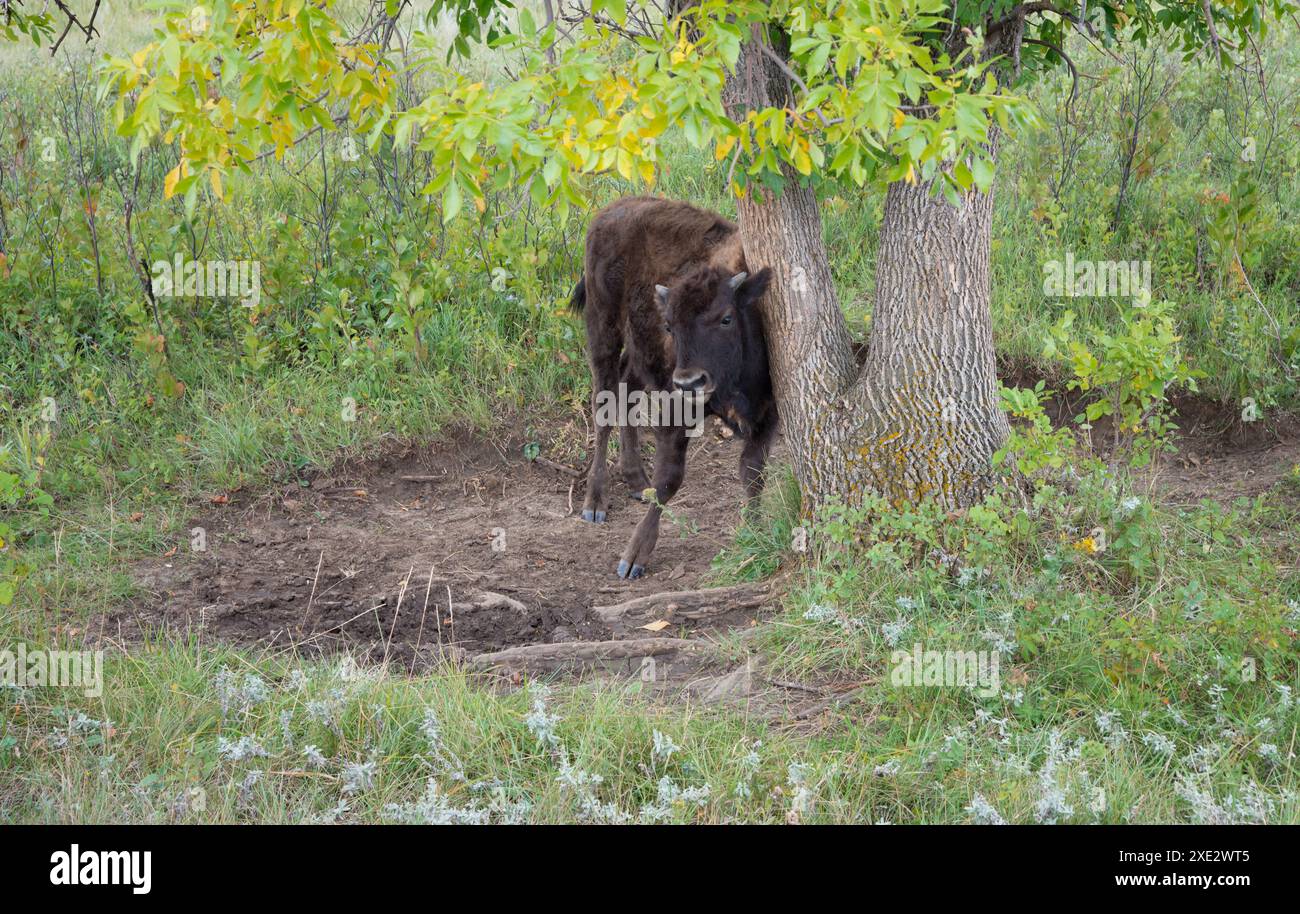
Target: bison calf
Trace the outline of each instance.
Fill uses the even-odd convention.
[[[736,225],[719,215],[682,202],[639,196],[616,201],[595,215],[587,232],[584,275],[573,292],[573,309],[584,313],[593,383],[592,407],[596,436],[582,519],[602,524],[608,512],[606,449],[612,425],[620,426],[621,473],[635,498],[650,486],[640,459],[638,425],[651,424],[655,432],[654,498],[618,563],[618,576],[636,579],[643,574],[657,540],[662,509],[683,483],[687,443],[694,429],[682,417],[716,415],[745,440],[739,471],[747,497],[753,501],[761,491],[763,469],[778,422],[772,392],[763,324],[757,304],[769,284],[770,269],[749,275]],[[683,410],[651,410],[649,420],[609,419],[608,407],[619,384],[619,393],[640,392],[663,404],[667,395],[684,406]]]

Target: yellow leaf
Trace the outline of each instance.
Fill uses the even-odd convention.
[[[210,183],[215,197],[219,199],[223,199],[222,182],[220,172],[214,168],[209,170]]]
[[[164,183],[164,194],[165,198],[169,198],[173,196],[177,184],[181,176],[181,169],[182,165],[179,163],[165,176]]]
[[[721,161],[729,154],[735,145],[737,140],[736,135],[728,135],[720,140],[717,144],[715,150],[715,161]]]
[[[893,116],[893,124],[896,129],[902,126],[905,120],[905,115],[900,109],[896,109]]]

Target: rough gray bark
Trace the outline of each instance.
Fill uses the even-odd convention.
[[[861,489],[907,504],[929,496],[949,507],[965,507],[980,496],[990,483],[992,454],[1004,443],[1010,427],[999,407],[991,325],[989,267],[992,192],[967,194],[959,206],[952,206],[923,184],[896,183],[888,188],[877,265],[876,294],[868,358],[851,398],[860,410],[860,424],[850,437],[855,450],[848,456],[850,491]]]
[[[769,265],[775,274],[761,305],[769,347],[769,360],[783,431],[804,497],[815,502],[838,491],[834,470],[843,446],[844,418],[853,406],[842,397],[856,370],[851,338],[834,290],[815,193],[789,172],[782,194],[748,192],[738,200],[738,220],[747,262],[755,269]],[[738,120],[746,110],[790,103],[787,79],[758,46],[763,39],[756,30],[742,49],[735,74],[727,86],[726,102]]]
[[[1008,422],[998,407],[989,300],[989,260],[992,195],[972,192],[957,207],[934,195],[927,184],[894,183],[887,194],[877,272],[877,290],[868,360],[859,373],[853,356],[851,339],[831,281],[815,195],[792,178],[781,195],[747,195],[738,202],[739,225],[749,265],[774,267],[776,274],[762,305],[774,384],[785,437],[808,511],[834,499],[857,504],[866,495],[879,495],[898,505],[929,497],[950,508],[969,506],[985,492],[991,476],[991,456],[1008,435]],[[726,96],[734,113],[789,102],[787,78],[759,46],[757,32],[744,47]]]

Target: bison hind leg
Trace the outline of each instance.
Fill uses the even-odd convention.
[[[593,381],[592,400],[592,422],[596,429],[593,455],[587,479],[587,489],[581,516],[583,520],[599,524],[605,522],[608,510],[607,481],[607,459],[608,443],[612,428],[603,415],[600,405],[601,398],[615,395],[620,374],[619,361],[621,340],[615,329],[599,326],[601,303],[590,301],[590,286],[588,292],[588,342]]]
[[[625,425],[620,428],[620,472],[629,490],[629,496],[637,500],[643,500],[643,491],[651,486],[644,467],[640,451],[639,429],[632,425]]]

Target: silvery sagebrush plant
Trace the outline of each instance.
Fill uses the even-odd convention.
[[[489,812],[475,804],[468,806],[457,806],[447,797],[434,777],[428,777],[425,789],[419,800],[405,804],[388,804],[384,809],[384,815],[390,820],[405,824],[448,825],[470,824],[475,825],[488,824],[491,820]]]
[[[819,603],[814,603],[803,613],[803,618],[808,621],[823,623],[840,622],[840,614],[838,610],[830,605]]]
[[[1173,756],[1176,747],[1172,739],[1166,735],[1155,731],[1147,731],[1141,735],[1141,742],[1155,754],[1165,757]]]
[[[293,711],[289,709],[282,709],[279,715],[279,723],[281,730],[282,741],[286,750],[292,750],[294,747],[294,739],[292,730],[293,716]]]
[[[761,765],[761,759],[757,750],[762,746],[761,741],[755,740],[738,762],[739,778],[733,790],[734,794],[741,799],[749,799],[753,794],[753,780]]]
[[[546,708],[546,700],[550,694],[549,688],[539,683],[530,683],[529,692],[532,698],[532,708],[525,718],[525,725],[541,745],[554,749],[560,746],[560,740],[555,728],[559,721],[558,717],[549,714]]]
[[[254,805],[254,789],[262,779],[265,772],[255,769],[248,771],[238,787],[237,804],[241,809],[251,809]]]
[[[343,708],[347,697],[341,689],[336,688],[331,690],[325,698],[308,701],[306,705],[307,715],[312,721],[325,727],[337,736],[342,736],[342,726],[341,721]]]
[[[463,764],[458,756],[446,746],[442,736],[442,727],[436,712],[432,707],[425,707],[421,723],[421,731],[428,745],[428,760],[437,773],[458,782],[467,780]]]
[[[1096,711],[1094,718],[1097,729],[1107,747],[1113,750],[1117,749],[1126,743],[1128,739],[1128,732],[1119,720],[1120,715],[1118,711]]]
[[[336,805],[316,815],[310,817],[306,820],[308,824],[334,824],[344,817],[351,809],[350,805],[345,799],[340,799]]]
[[[356,794],[372,789],[374,785],[377,768],[377,762],[373,757],[363,762],[345,763],[341,773],[343,794]]]
[[[787,811],[786,820],[788,824],[800,824],[807,813],[812,809],[813,795],[808,779],[813,772],[812,766],[806,763],[792,762],[787,767],[787,775],[786,784],[791,792],[790,806]]]
[[[892,648],[898,647],[910,627],[911,622],[901,617],[892,622],[884,623],[881,627],[882,635],[887,645]]]
[[[682,749],[670,737],[655,729],[652,736],[653,743],[652,748],[652,760],[656,763],[666,763],[675,753],[679,753]]]
[[[1220,800],[1215,797],[1211,788],[1189,775],[1181,775],[1177,782],[1176,793],[1190,808],[1192,821],[1198,824],[1219,825],[1242,824],[1266,824],[1276,808],[1275,803],[1254,780],[1248,781],[1240,795],[1230,792]]]
[[[561,745],[558,750],[560,770],[556,781],[576,799],[579,812],[579,820],[595,824],[626,824],[632,821],[632,817],[612,802],[602,802],[596,791],[603,782],[602,775],[588,773],[571,765],[565,748]]]
[[[270,753],[254,738],[250,736],[243,736],[233,742],[224,737],[218,737],[217,751],[219,756],[226,761],[239,762],[252,758],[260,758],[269,757]]]
[[[559,768],[556,782],[576,801],[579,819],[586,822],[606,824],[623,824],[631,821],[631,816],[615,804],[602,801],[596,792],[603,781],[602,775],[589,773],[571,764],[568,749],[561,740],[556,729],[560,721],[558,717],[549,713],[545,703],[551,692],[544,684],[533,682],[528,685],[533,704],[525,719],[525,724],[540,746],[548,749]]]
[[[970,803],[964,810],[969,813],[974,824],[985,825],[1007,825],[1006,821],[992,804],[981,794],[977,792],[973,795]]]
[[[224,665],[217,673],[214,679],[214,689],[217,695],[223,721],[234,710],[246,716],[253,707],[267,700],[270,694],[269,688],[263,679],[254,672],[245,672],[242,676]]]
[[[867,627],[867,622],[860,617],[844,615],[839,609],[827,604],[819,603],[814,603],[803,614],[804,619],[812,622],[835,625],[847,632],[859,631]]]
[[[873,769],[873,773],[876,778],[893,778],[901,769],[901,763],[896,759],[892,759],[882,764],[876,765]]]
[[[678,785],[666,774],[658,782],[656,801],[645,805],[640,809],[640,820],[644,823],[663,822],[670,818],[676,810],[698,809],[708,802],[711,791],[708,784],[684,788]]]
[[[68,720],[66,729],[56,728],[52,730],[47,737],[47,743],[53,748],[60,749],[68,746],[74,736],[85,738],[96,734],[113,730],[114,726],[113,722],[108,719],[101,720],[89,717],[82,711],[78,710],[75,714],[68,712]]]
[[[424,794],[414,803],[386,804],[383,812],[385,819],[406,824],[454,825],[469,824],[522,824],[528,821],[533,806],[525,800],[515,800],[507,796],[503,785],[499,780],[480,782],[471,785],[470,790],[477,795],[469,803],[457,805],[433,775],[426,779]]]
[[[1048,743],[1043,763],[1037,775],[1039,794],[1034,811],[1036,821],[1042,824],[1055,824],[1060,820],[1072,817],[1075,811],[1068,797],[1071,785],[1067,764],[1078,760],[1081,754],[1083,741],[1079,740],[1070,748],[1065,747],[1060,732],[1054,728],[1048,735]],[[1063,770],[1066,777],[1061,776]]]

